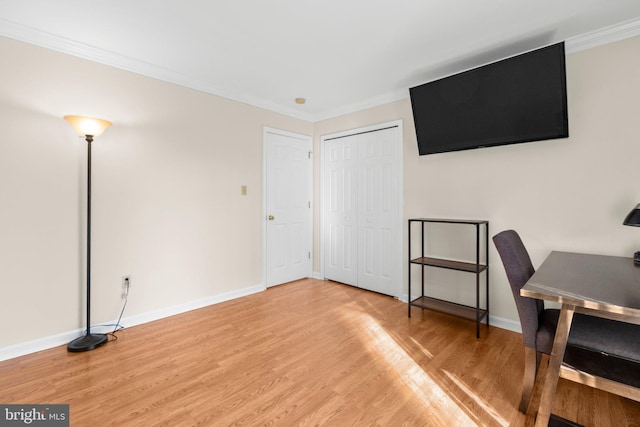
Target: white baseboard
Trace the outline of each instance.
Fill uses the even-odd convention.
[[[493,315],[490,312],[490,325],[503,329],[519,333],[522,333],[521,326],[520,322],[518,321]],[[408,294],[403,294],[399,300],[405,303],[409,302],[408,301]],[[481,322],[486,324],[486,321]]]
[[[79,329],[45,337],[30,341],[0,348],[0,361],[2,361],[48,349],[67,343],[82,335],[84,328]]]
[[[522,333],[521,326],[520,322],[509,319],[496,316],[490,314],[490,325],[501,328],[507,330],[519,333]]]
[[[324,278],[320,272],[313,272],[311,277],[314,279],[323,280],[324,280]]]
[[[128,317],[122,320],[121,324],[126,327],[130,327],[146,323],[186,312],[242,297],[257,293],[267,289],[263,284],[241,289],[186,303]]]
[[[210,297],[156,310],[149,312],[123,318],[120,323],[126,327],[130,327],[157,320],[204,307],[261,292],[267,288],[263,285],[258,285],[216,295]],[[78,329],[26,342],[0,348],[0,361],[6,360],[55,347],[67,343],[80,336],[84,333],[84,328]],[[91,330],[100,333],[112,332],[113,326],[109,327],[98,325],[94,325]],[[104,324],[116,324],[117,318],[110,322],[104,322]]]

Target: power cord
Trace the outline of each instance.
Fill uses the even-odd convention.
[[[123,306],[113,331],[107,335],[109,335],[114,338],[112,339],[117,341],[118,337],[114,334],[120,330],[125,328],[119,324],[121,320],[128,301],[128,293],[129,295],[130,286],[127,281],[127,285],[125,289]]]
[[[114,330],[105,334],[112,338],[108,341],[114,341],[118,339],[117,335],[115,333],[125,328],[124,326],[120,325],[121,320],[128,301],[128,297],[130,286],[126,286],[123,296],[124,298],[124,302],[119,316],[116,324],[107,324],[95,325],[101,327],[107,327],[114,326]],[[86,334],[86,329],[85,332]]]

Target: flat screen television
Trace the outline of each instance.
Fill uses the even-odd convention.
[[[420,155],[432,154],[453,151],[568,137],[568,123],[564,42],[562,42],[486,65],[411,88],[410,95]]]

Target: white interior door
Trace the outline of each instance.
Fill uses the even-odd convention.
[[[267,286],[272,286],[311,276],[312,270],[311,252],[312,248],[312,164],[311,153],[312,141],[310,137],[272,129],[264,129],[265,181],[265,256],[266,264],[265,281]]]
[[[322,162],[323,270],[325,278],[398,297],[401,290],[402,235],[401,204],[401,154],[402,134],[400,122],[395,122],[393,126],[384,125],[326,137],[322,141]]]

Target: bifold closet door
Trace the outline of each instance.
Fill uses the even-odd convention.
[[[324,230],[324,275],[328,279],[351,285],[357,286],[358,280],[357,221],[358,217],[357,202],[357,178],[358,164],[356,138],[352,137],[325,141],[322,150],[324,156],[325,180],[323,199],[325,225]]]
[[[397,147],[398,127],[359,135],[357,143],[359,148],[358,211],[358,286],[373,291],[396,296],[399,279],[398,275],[397,248],[401,233],[399,226],[399,193],[400,185],[398,151]]]
[[[323,146],[324,190],[323,194],[324,234],[324,274],[327,279],[398,297],[400,276],[399,252],[401,235],[401,226],[399,202],[400,192],[400,131],[398,127],[391,128],[325,140]]]

